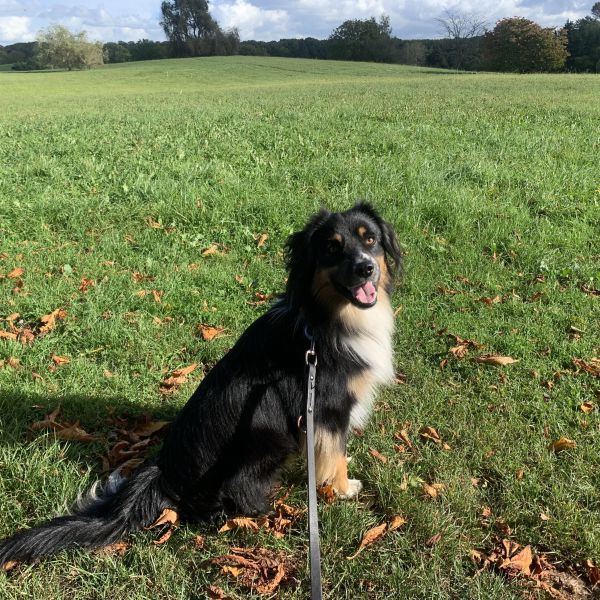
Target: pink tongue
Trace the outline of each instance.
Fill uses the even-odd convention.
[[[351,291],[353,295],[360,303],[365,304],[369,304],[373,303],[376,297],[377,293],[376,289],[372,282],[368,281],[362,285],[352,289]]]

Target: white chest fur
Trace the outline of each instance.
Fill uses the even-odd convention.
[[[358,357],[367,365],[366,370],[349,381],[349,390],[355,397],[357,402],[352,411],[350,419],[350,426],[356,428],[364,428],[370,414],[378,385],[389,383],[393,380],[394,373],[392,339],[394,322],[394,318],[389,299],[385,294],[381,294],[377,303],[374,307],[362,310],[352,306],[345,307],[340,316],[346,326],[348,331],[341,340],[342,345]]]

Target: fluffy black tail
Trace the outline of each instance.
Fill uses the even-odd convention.
[[[33,561],[71,547],[79,547],[89,549],[99,548],[118,541],[123,535],[151,525],[165,508],[174,506],[161,488],[161,474],[157,465],[148,465],[143,467],[126,480],[112,475],[98,498],[93,489],[90,497],[79,503],[75,513],[55,518],[39,526],[19,531],[13,535],[0,541],[0,568],[9,561],[26,562]]]

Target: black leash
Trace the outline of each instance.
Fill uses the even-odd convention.
[[[314,414],[317,357],[315,349],[315,339],[306,328],[305,333],[310,341],[310,348],[305,355],[305,361],[308,368],[307,381],[306,408],[306,445],[308,480],[308,509],[310,569],[311,585],[311,600],[322,600],[320,548],[318,525],[317,492],[315,461]]]

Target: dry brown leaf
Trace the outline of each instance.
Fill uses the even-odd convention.
[[[383,455],[375,449],[373,448],[369,448],[369,453],[374,457],[380,461],[385,464],[388,462],[388,458]]]
[[[207,589],[208,597],[213,600],[232,600],[232,597],[227,595],[222,589],[217,586],[213,585],[209,585]]]
[[[518,362],[518,360],[508,356],[503,356],[491,354],[486,354],[475,358],[475,361],[479,363],[492,365],[499,366],[504,366]]]
[[[395,432],[394,435],[395,438],[404,442],[408,447],[412,449],[413,446],[408,434],[407,430],[403,428],[399,432]]]
[[[204,548],[205,542],[205,537],[199,534],[195,536],[194,541],[194,548],[197,550],[201,550]]]
[[[17,339],[17,334],[12,332],[0,331],[0,339],[4,339],[16,341]]]
[[[263,246],[264,246],[265,242],[269,239],[269,235],[266,233],[262,233],[257,239],[257,247],[259,248]]]
[[[221,572],[225,574],[230,574],[234,576],[235,577],[237,577],[244,571],[240,568],[227,565],[223,565],[221,568]]]
[[[428,440],[432,442],[437,445],[441,445],[442,441],[440,436],[436,429],[432,427],[426,426],[420,430],[419,434],[423,439]]]
[[[24,273],[25,272],[23,268],[19,267],[17,267],[7,274],[8,279],[9,278],[16,279],[21,277]]]
[[[587,401],[582,403],[579,407],[580,409],[583,413],[588,414],[592,412],[594,408],[594,404],[590,401]]]
[[[444,484],[439,483],[429,484],[425,482],[421,482],[421,486],[424,492],[429,496],[433,498],[437,498],[444,489],[445,488]]]
[[[154,229],[161,229],[163,228],[162,224],[154,220],[151,216],[148,216],[144,218],[144,220],[148,226]]]
[[[55,328],[57,320],[63,320],[67,315],[66,311],[60,308],[59,308],[46,315],[42,316],[40,320],[41,325],[39,329],[39,334],[45,334],[49,332]]]
[[[153,544],[156,545],[163,545],[169,540],[173,533],[175,529],[174,530],[175,525],[170,525],[166,530],[157,540],[153,540]]]
[[[225,253],[225,247],[221,244],[213,244],[206,248],[201,251],[201,256],[211,256],[209,255],[223,256]]]
[[[163,292],[162,291],[152,290],[151,292],[154,299],[156,303],[161,303],[161,298],[163,294]]]
[[[130,546],[127,542],[117,542],[100,548],[93,553],[101,556],[106,556],[113,555],[122,556],[129,550]]]
[[[348,561],[354,559],[366,547],[372,544],[381,538],[386,533],[388,526],[387,522],[373,528],[372,528],[365,533],[356,552],[352,555],[347,557]]]
[[[51,358],[53,362],[57,365],[61,365],[68,364],[71,362],[69,357],[63,356],[53,354]]]
[[[563,436],[558,439],[551,444],[550,448],[556,452],[560,452],[569,449],[573,449],[577,446],[576,442],[570,439]]]
[[[600,567],[596,566],[591,560],[586,560],[584,564],[586,570],[586,574],[590,582],[594,587],[600,585]]]
[[[578,370],[583,370],[587,372],[596,377],[600,377],[600,358],[592,358],[587,362],[582,359],[577,358],[573,358],[572,363],[576,366]]]
[[[88,442],[92,442],[98,439],[97,435],[90,434],[80,427],[78,423],[65,426],[61,426],[61,428],[55,429],[55,434],[57,438],[67,441]]]
[[[272,594],[279,586],[281,582],[285,576],[285,570],[284,566],[281,562],[277,564],[277,570],[272,580],[265,583],[259,584],[256,586],[256,590],[261,594]]]
[[[153,435],[171,423],[168,421],[149,421],[139,425],[133,430],[133,434],[143,438],[152,436]]]
[[[88,278],[82,278],[78,290],[84,293],[86,293],[90,287],[94,287],[96,285],[96,281],[92,279]]]
[[[20,317],[20,313],[13,313],[9,315],[3,319],[8,322],[13,322],[17,320]]]
[[[227,520],[225,524],[218,530],[218,533],[223,533],[235,529],[247,529],[255,531],[259,531],[259,525],[254,519],[246,517],[238,517]]]
[[[390,532],[395,530],[401,527],[407,523],[406,519],[400,515],[393,516],[388,526],[388,532]]]
[[[533,559],[532,547],[529,544],[516,554],[504,560],[500,567],[502,569],[513,573],[517,572],[522,573],[528,576],[531,574],[531,567]]]
[[[336,494],[333,486],[329,484],[323,484],[317,488],[317,492],[322,499],[329,504],[333,503],[336,498]]]
[[[435,545],[440,541],[442,537],[442,533],[437,533],[430,538],[425,542],[425,546],[430,547],[434,546]]]
[[[482,297],[478,300],[488,305],[492,305],[495,304],[500,303],[503,301],[502,296],[498,295],[493,298],[489,297]]]
[[[174,510],[170,508],[165,508],[161,513],[157,520],[145,529],[150,530],[161,526],[167,524],[167,525],[176,526],[179,524],[179,518],[178,513]]]
[[[525,474],[523,469],[518,469],[515,474],[515,476],[517,480],[521,480],[524,478],[524,474]]]
[[[203,323],[198,325],[199,331],[204,341],[209,342],[217,338],[222,336],[226,330],[225,328],[221,327],[208,325]]]
[[[403,385],[407,383],[407,377],[405,374],[401,373],[396,373],[394,379],[394,383],[397,385]]]

